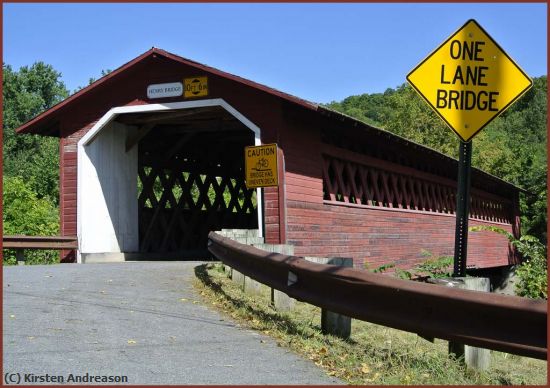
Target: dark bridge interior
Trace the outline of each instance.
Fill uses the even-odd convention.
[[[207,236],[209,231],[224,228],[258,228],[256,191],[247,189],[244,182],[244,146],[254,145],[254,133],[221,107],[204,107],[198,108],[150,113],[127,114],[119,117],[117,121],[138,127],[138,133],[127,141],[126,150],[138,145],[138,209],[140,253],[164,259],[199,258],[207,256]]]

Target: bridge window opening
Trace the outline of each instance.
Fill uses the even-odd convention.
[[[409,176],[400,171],[398,166],[383,168],[373,165],[347,160],[329,155],[323,155],[323,162],[324,166],[323,183],[324,197],[326,201],[345,203],[354,205],[405,209],[433,213],[454,214],[456,205],[456,183],[451,180],[445,180],[427,173],[417,173],[415,177]],[[474,190],[471,200],[470,211],[470,217],[481,220],[512,224],[512,214],[504,209],[511,209],[510,203],[506,206],[506,199],[486,193],[482,194]],[[363,177],[358,182],[357,175]]]

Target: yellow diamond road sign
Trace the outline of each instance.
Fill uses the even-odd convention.
[[[416,90],[463,141],[469,141],[484,127],[513,103],[532,86],[532,81],[475,20],[470,20],[444,42],[408,74],[407,80]]]

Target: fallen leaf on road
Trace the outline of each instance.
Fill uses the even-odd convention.
[[[15,315],[12,314],[8,317],[12,318],[15,318]]]
[[[189,300],[185,298],[181,298],[180,301],[183,301],[181,302],[186,301]]]
[[[200,302],[198,301],[193,301],[193,304],[197,304]]]
[[[30,340],[32,340],[36,337],[32,336],[29,336],[27,338]]]
[[[129,344],[136,344],[136,341],[131,339],[126,342]]]

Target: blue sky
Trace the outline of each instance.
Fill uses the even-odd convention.
[[[382,92],[405,82],[406,74],[434,49],[468,20],[474,18],[531,77],[547,74],[547,3],[370,4],[128,4],[3,4],[3,61],[16,69],[40,60],[48,63],[62,73],[62,78],[70,91],[87,84],[90,77],[98,77],[103,69],[115,69],[154,46],[281,90],[312,101],[325,103],[357,94]]]

